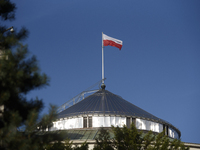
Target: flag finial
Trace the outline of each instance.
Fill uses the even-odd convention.
[[[101,85],[102,90],[105,90],[106,85],[103,83]]]

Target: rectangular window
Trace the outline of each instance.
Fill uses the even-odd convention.
[[[167,133],[165,134],[169,135],[169,129],[167,125],[166,128]]]
[[[89,127],[92,127],[92,117],[89,117]]]
[[[87,117],[83,117],[83,128],[87,128]]]
[[[165,135],[168,135],[168,126],[163,124],[163,130],[165,130]]]
[[[126,125],[128,129],[129,127],[130,129],[130,124],[131,126],[130,121],[130,117],[127,117]]]
[[[134,124],[136,128],[136,120],[135,118],[134,118],[132,118],[132,124]]]

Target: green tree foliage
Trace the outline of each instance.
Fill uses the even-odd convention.
[[[177,139],[172,139],[165,135],[165,129],[162,133],[156,134],[151,131],[144,133],[140,131],[138,131],[134,125],[133,123],[129,129],[125,126],[122,128],[116,127],[112,127],[112,131],[107,130],[103,128],[101,128],[100,133],[96,140],[96,144],[94,148],[94,150],[102,150],[107,149],[112,150],[116,149],[117,150],[188,150],[189,148],[184,146],[184,143]],[[114,138],[110,140],[110,134],[109,136],[110,131],[114,133]]]
[[[10,0],[0,0],[0,15],[2,20],[11,20],[15,19],[15,11],[16,7],[14,3],[10,2]]]
[[[54,133],[44,131],[51,126],[51,122],[56,118],[56,107],[51,105],[50,106],[50,111],[48,115],[44,115],[41,119],[39,115],[43,107],[43,102],[36,97],[35,99],[28,100],[26,95],[32,90],[39,89],[48,85],[49,79],[45,74],[41,74],[37,64],[37,60],[34,55],[28,59],[28,54],[27,47],[22,45],[18,43],[16,51],[7,49],[4,56],[0,60],[0,106],[5,107],[1,111],[0,128],[0,132],[1,148],[14,149],[37,149],[42,146],[51,141],[52,141],[54,136],[50,136]],[[20,127],[23,131],[18,131]],[[39,117],[40,120],[38,124]]]
[[[95,140],[96,140],[96,144],[95,145],[94,150],[113,150],[112,143],[112,139],[111,141],[110,136],[108,130],[105,130],[102,126],[100,129],[100,132],[98,136]]]
[[[36,98],[28,99],[27,95],[30,91],[40,89],[46,87],[49,83],[49,79],[46,74],[42,74],[38,66],[36,56],[30,56],[28,52],[27,46],[22,44],[21,41],[27,37],[27,30],[23,27],[19,32],[11,33],[7,31],[7,27],[0,24],[0,50],[5,52],[0,59],[0,125],[0,149],[13,150],[25,150],[29,149],[34,150],[42,149],[52,141],[58,140],[63,140],[62,137],[65,133],[46,132],[46,129],[50,127],[52,122],[56,117],[56,112],[57,108],[50,104],[49,114],[41,117],[39,114],[43,108],[43,103],[41,99]],[[5,21],[9,21],[15,19],[15,12],[16,8],[15,4],[7,0],[0,0],[0,14],[1,20]]]
[[[158,134],[153,134],[152,130],[147,133],[146,134],[138,131],[134,125],[135,124],[132,124],[130,129],[125,126],[122,128],[117,127],[113,127],[113,131],[115,136],[114,141],[114,148],[118,150],[125,150],[123,149],[130,150],[173,150],[188,150],[189,148],[184,146],[184,145],[180,140],[176,139],[171,139],[166,135],[165,134],[165,130],[162,132]]]
[[[141,137],[142,133],[137,130],[136,127],[132,124],[130,128],[130,129],[125,126],[122,128],[117,127],[113,127],[112,126],[115,137],[114,140],[114,148],[120,150],[127,149],[125,150],[141,149],[142,145],[142,141],[143,142]]]
[[[10,0],[0,0],[0,18],[2,21],[0,22],[0,50],[6,50],[14,46],[20,41],[27,38],[28,34],[28,32],[24,27],[20,29],[20,30],[18,33],[16,27],[14,33],[9,32],[5,32],[7,31],[8,27],[2,24],[2,22],[3,21],[13,21],[15,18],[15,13],[16,7],[15,3],[10,2]]]
[[[74,150],[88,150],[88,144],[89,143],[85,142],[80,146],[77,146],[77,145],[72,149]]]
[[[67,139],[65,140],[61,142],[62,141],[57,141],[53,143],[49,143],[49,144],[45,146],[45,150],[88,150],[88,145],[85,141],[81,146],[76,146],[78,145],[74,146],[72,141],[71,143],[69,139]]]
[[[48,150],[72,150],[72,144],[74,143],[70,142],[67,138],[67,140],[62,141],[64,142],[59,141],[53,142],[55,143],[50,143],[47,145],[46,145],[45,149]]]

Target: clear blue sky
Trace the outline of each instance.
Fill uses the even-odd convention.
[[[57,1],[53,0],[33,0],[21,0],[19,1],[13,1],[17,4],[16,20],[12,22],[7,22],[7,26],[16,26],[19,30],[21,26],[25,26],[30,32],[29,38],[25,42],[28,46],[31,54],[36,55],[42,72],[46,73],[51,78],[50,86],[44,89],[31,92],[29,96],[42,98],[46,106],[43,113],[47,112],[49,103],[55,104],[59,106],[89,87],[101,79],[101,36],[102,32],[112,37],[119,39],[123,41],[123,46],[121,52],[116,48],[109,46],[105,47],[105,65],[106,89],[115,94],[119,95],[126,100],[162,119],[166,120],[178,128],[182,134],[182,141],[187,142],[200,143],[200,40],[200,0],[194,0],[120,0],[61,0]]]

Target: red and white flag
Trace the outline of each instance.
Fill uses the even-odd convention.
[[[119,48],[120,51],[122,47],[122,41],[108,36],[104,34],[103,35],[102,40],[103,38],[103,45],[105,46],[109,46],[107,45],[113,46]]]

